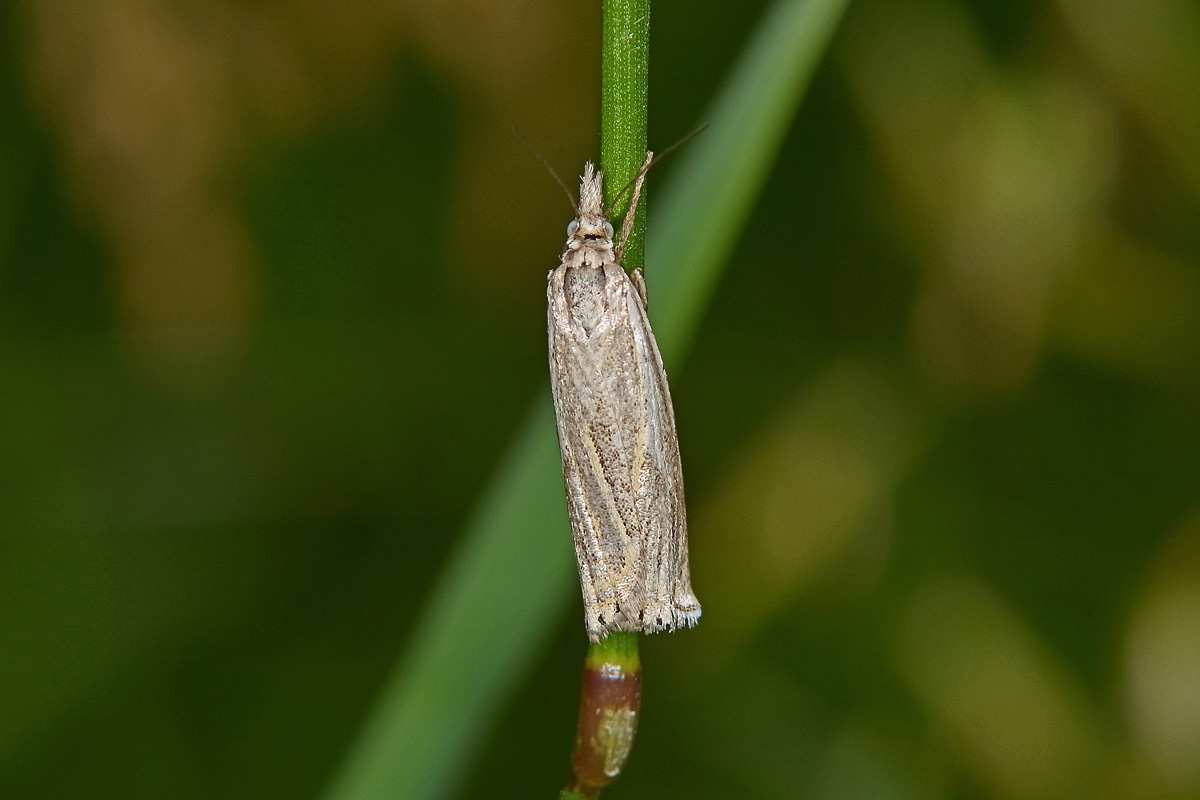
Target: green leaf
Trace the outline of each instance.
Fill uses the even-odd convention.
[[[849,0],[782,0],[768,10],[711,110],[708,128],[682,150],[678,168],[671,182],[657,193],[646,257],[651,321],[667,367],[682,362],[721,274],[751,212],[811,78],[847,5]]]

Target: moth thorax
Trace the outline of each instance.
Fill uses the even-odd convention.
[[[572,318],[585,330],[591,332],[599,323],[606,308],[605,277],[603,268],[586,266],[570,267],[564,277],[564,290]]]

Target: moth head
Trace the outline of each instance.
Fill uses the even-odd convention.
[[[567,243],[569,247],[579,247],[590,241],[607,240],[610,244],[614,233],[613,227],[606,219],[603,204],[602,190],[603,182],[603,173],[595,170],[589,161],[585,166],[580,188],[580,199],[576,219],[570,222],[567,229]]]
[[[586,240],[599,238],[602,232],[603,237],[611,240],[615,233],[612,224],[602,217],[597,219],[586,220],[574,219],[569,222],[567,228],[567,238],[568,242],[574,239]],[[597,227],[597,221],[602,224]]]

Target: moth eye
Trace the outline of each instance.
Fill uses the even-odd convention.
[[[567,230],[567,237],[570,238],[574,236],[578,229],[579,225],[578,220],[572,220],[568,223]]]
[[[610,239],[614,236],[614,231],[613,227],[610,222],[606,221],[604,223],[604,229],[607,237]]]

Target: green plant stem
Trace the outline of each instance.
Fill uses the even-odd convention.
[[[605,175],[605,193],[607,202],[636,176],[644,161],[647,148],[650,1],[646,0],[604,0],[602,28],[601,157],[601,166]],[[647,201],[644,190],[632,232],[623,252],[623,266],[628,271],[643,267],[644,263]],[[621,219],[628,207],[631,193],[626,192],[611,211],[611,219]]]
[[[619,774],[630,752],[640,715],[641,675],[637,633],[613,633],[589,647],[584,667],[576,741],[572,757],[572,779],[559,800],[594,800]],[[643,164],[647,148],[649,49],[649,0],[603,0],[601,123],[601,166],[605,175],[604,189],[608,204],[635,176]],[[623,250],[623,267],[629,272],[644,265],[647,197],[644,189],[633,228]],[[626,191],[610,211],[611,220],[620,220],[628,208],[632,194]]]

